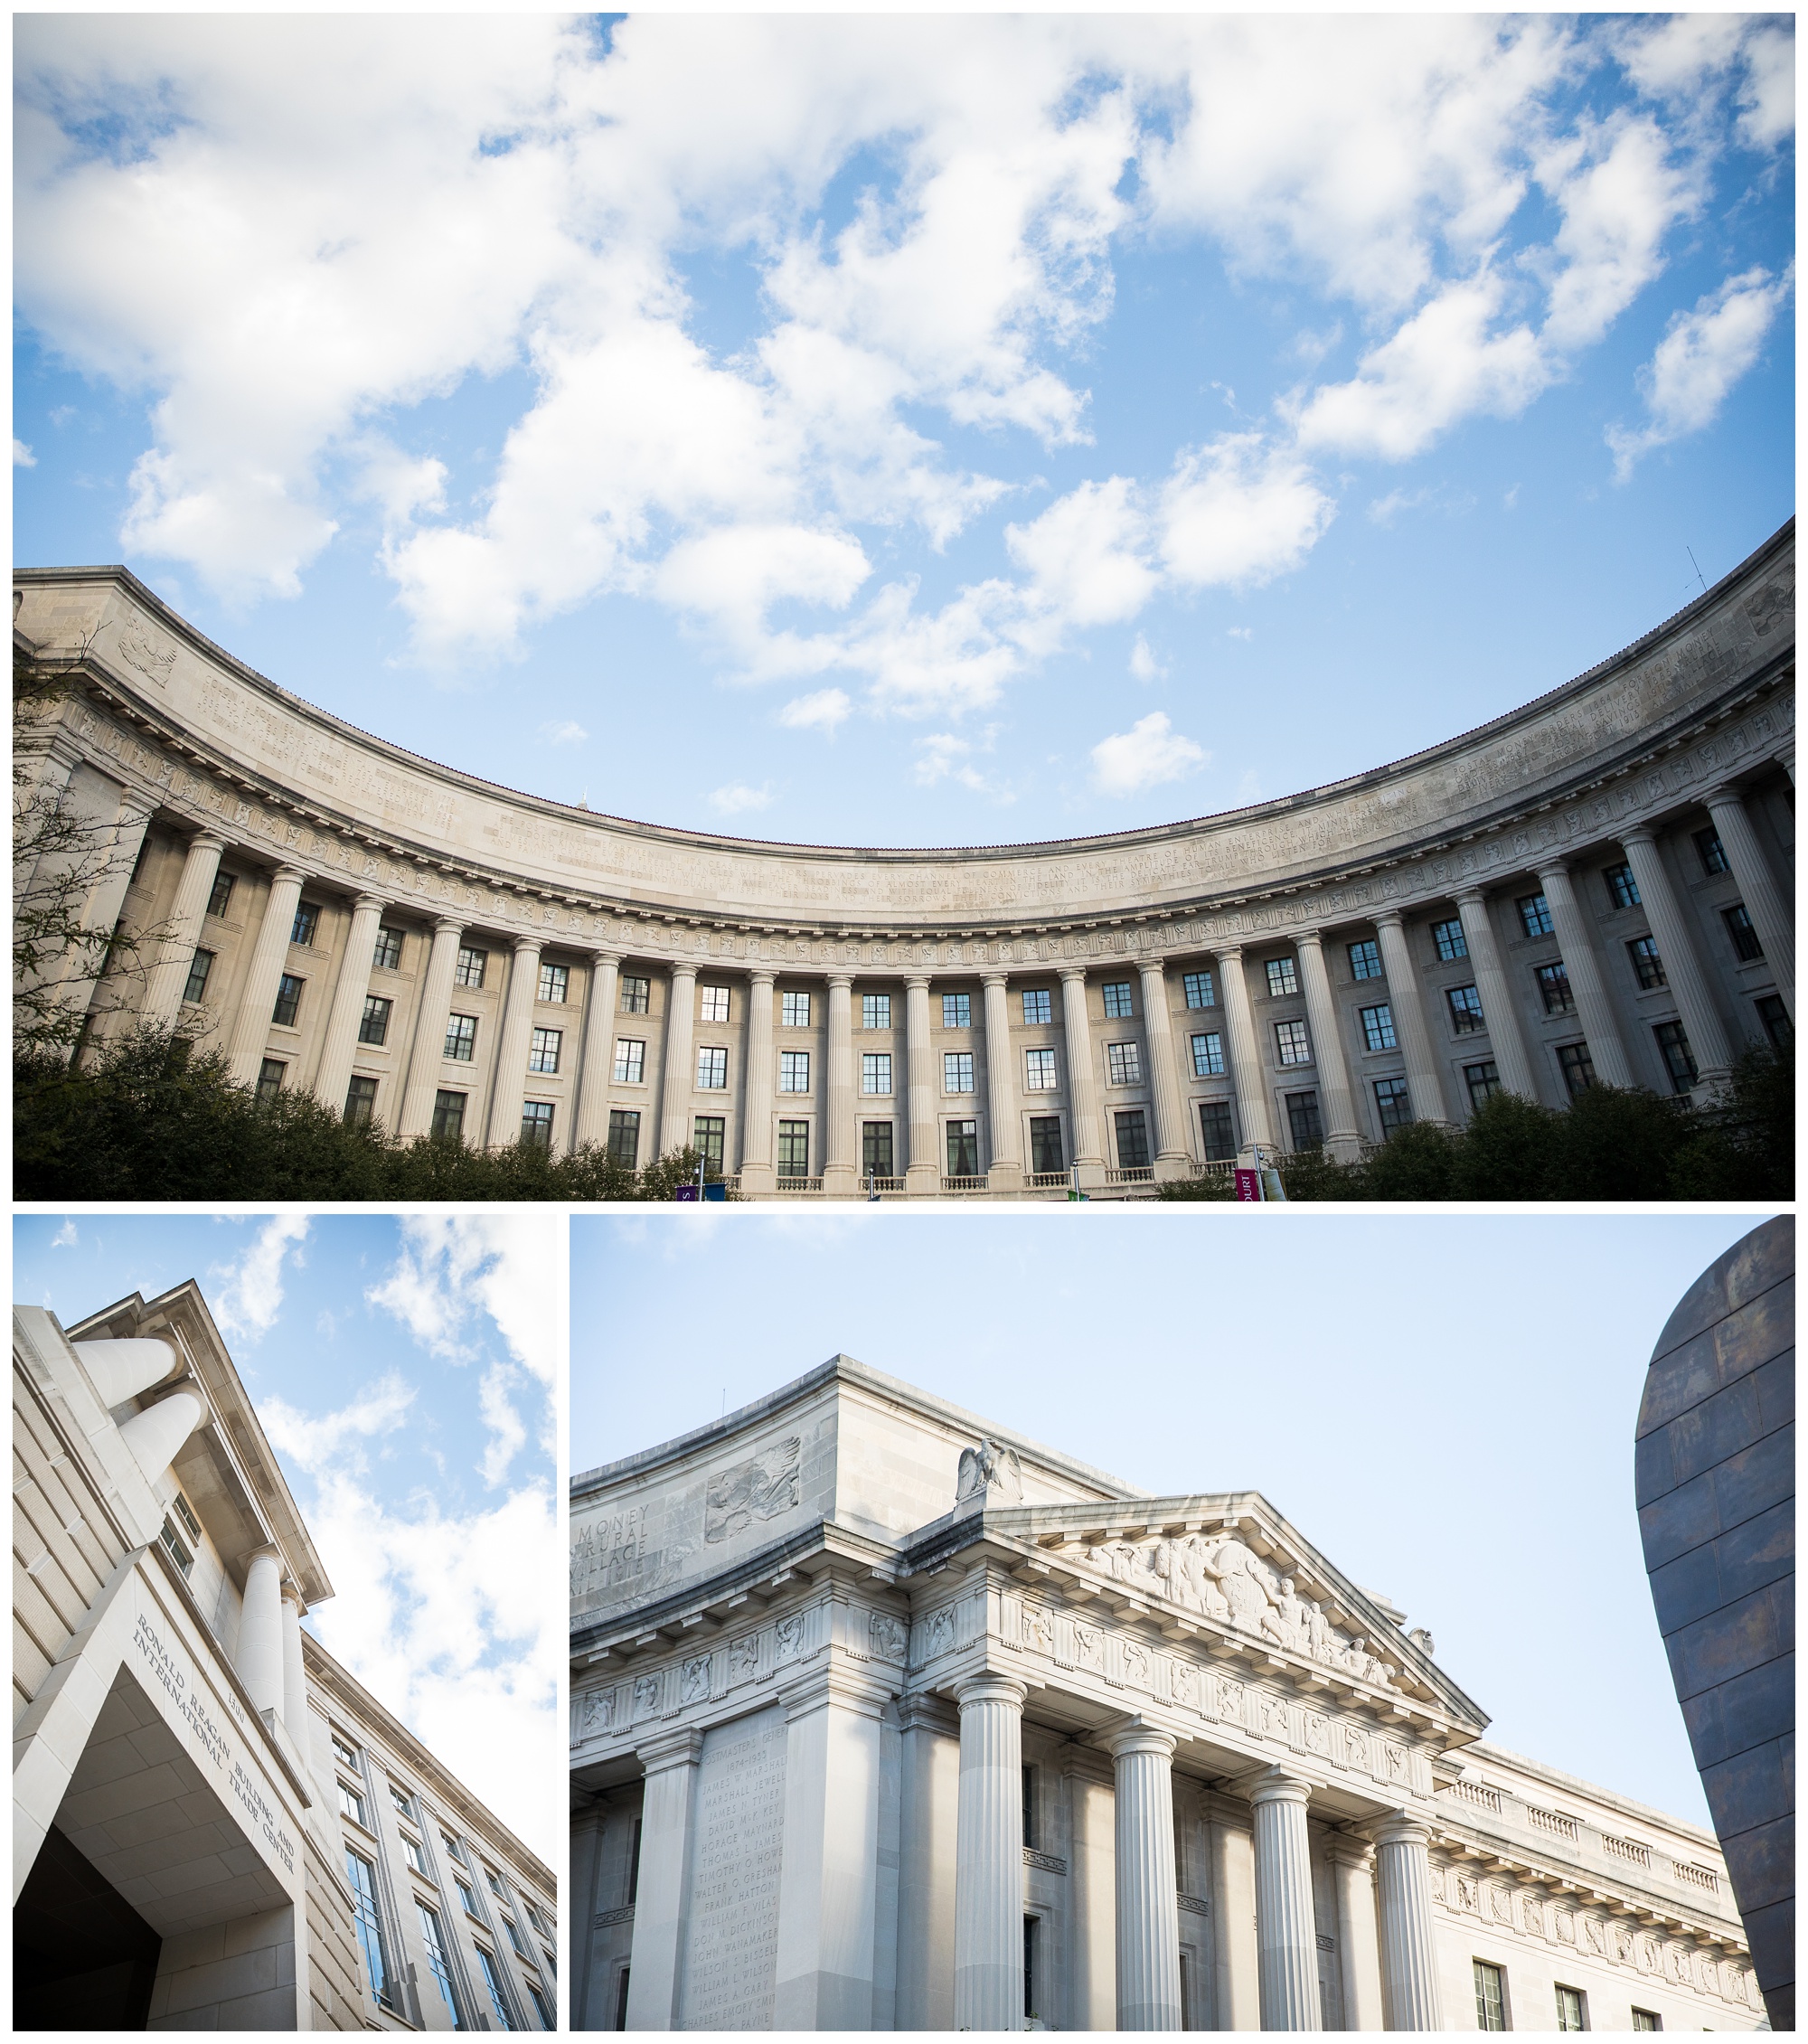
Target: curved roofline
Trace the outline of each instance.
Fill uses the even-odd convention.
[[[14,582],[47,586],[108,579],[121,586],[171,631],[240,678],[307,717],[394,758],[464,785],[570,819],[585,818],[634,834],[700,849],[884,862],[1019,856],[1027,852],[1072,852],[1134,847],[1231,819],[1257,820],[1383,781],[1503,732],[1599,683],[1616,668],[1646,655],[1662,640],[1686,631],[1794,541],[1794,514],[1765,542],[1692,602],[1580,674],[1498,716],[1413,753],[1341,778],[1251,805],[1121,831],[1075,837],[956,846],[852,846],[730,836],[616,815],[517,789],[433,759],[380,737],[286,690],[212,642],[121,564],[14,570]]]

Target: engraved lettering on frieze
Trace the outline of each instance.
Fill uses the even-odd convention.
[[[873,1612],[869,1617],[869,1636],[871,1653],[877,1657],[892,1660],[901,1660],[905,1653],[908,1636],[906,1625],[902,1620],[893,1615]]]
[[[800,1439],[794,1436],[775,1448],[722,1472],[711,1481],[707,1490],[704,1536],[707,1542],[719,1542],[739,1533],[757,1519],[767,1521],[799,1504]]]
[[[708,1700],[711,1687],[711,1655],[705,1654],[688,1659],[683,1663],[682,1678],[681,1702],[687,1704]]]
[[[645,1507],[638,1507],[626,1513],[590,1521],[573,1540],[570,1559],[570,1596],[575,1599],[607,1587],[635,1582],[645,1562],[647,1523]]]
[[[777,1662],[783,1663],[798,1657],[804,1648],[805,1614],[796,1613],[780,1618],[775,1627],[775,1657]]]

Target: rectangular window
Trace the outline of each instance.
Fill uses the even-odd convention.
[[[617,2031],[626,2031],[627,2025],[627,2012],[631,1968],[624,1964],[618,1976],[615,2027]]]
[[[697,1116],[693,1122],[693,1145],[700,1154],[705,1177],[718,1179],[724,1175],[725,1116]]]
[[[862,995],[862,1027],[869,1030],[889,1030],[891,1026],[891,996],[884,994],[869,994]]]
[[[392,1985],[378,1910],[373,1866],[358,1853],[347,1850],[346,1861],[353,1899],[355,1930],[366,1961],[372,1997],[379,2006],[394,2012],[400,2007]]]
[[[1313,1149],[1323,1145],[1323,1135],[1317,1095],[1314,1090],[1287,1095],[1285,1098],[1293,1147],[1296,1150]]]
[[[1764,953],[1759,939],[1743,903],[1723,909],[1722,918],[1737,956],[1741,963],[1753,962],[1763,958]]]
[[[366,995],[359,1029],[359,1041],[363,1043],[378,1046],[385,1045],[393,1005],[392,1000],[376,995]]]
[[[1215,987],[1212,974],[1209,971],[1198,971],[1187,974],[1182,977],[1186,1003],[1189,1009],[1209,1008],[1216,1004]]]
[[[1442,961],[1450,962],[1464,959],[1469,956],[1465,937],[1460,918],[1448,918],[1431,925],[1431,934],[1438,958]]]
[[[780,1074],[779,1089],[781,1093],[805,1094],[810,1091],[810,1053],[806,1051],[785,1051],[780,1054]]]
[[[1473,1963],[1477,2025],[1481,2031],[1504,2031],[1506,2027],[1502,1970],[1498,1966],[1476,1958]]]
[[[286,1063],[282,1060],[267,1059],[261,1061],[256,1089],[256,1097],[261,1101],[270,1101],[281,1090],[287,1069]]]
[[[1132,984],[1128,982],[1106,983],[1102,988],[1105,1016],[1108,1019],[1127,1019],[1133,1015]]]
[[[1655,2012],[1634,2007],[1631,2011],[1631,2027],[1634,2031],[1655,2032],[1662,2030],[1661,2016]]]
[[[640,1114],[633,1110],[610,1110],[607,1152],[614,1162],[631,1171],[636,1167]]]
[[[1366,1047],[1371,1052],[1398,1048],[1390,1003],[1381,1003],[1359,1010],[1359,1019],[1363,1031]]]
[[[965,993],[946,994],[942,996],[942,1025],[944,1029],[968,1029],[971,1025],[971,995]]]
[[[1711,876],[1725,873],[1730,870],[1717,829],[1711,826],[1692,834],[1705,875]]]
[[[807,992],[787,992],[781,994],[781,1019],[785,1027],[809,1027],[811,1019],[811,994]]]
[[[650,1005],[650,981],[647,977],[632,975],[623,975],[619,982],[619,1013],[638,1014],[648,1013]]]
[[[1408,1126],[1413,1119],[1407,1082],[1402,1076],[1376,1081],[1374,1087],[1379,1117],[1384,1138],[1397,1128]]]
[[[975,1091],[974,1054],[970,1052],[944,1053],[944,1092],[949,1094],[967,1094]]]
[[[1305,1022],[1296,1020],[1279,1022],[1274,1025],[1278,1061],[1284,1067],[1311,1064],[1312,1059]]]
[[[355,1750],[337,1732],[330,1734],[333,1752],[337,1762],[349,1770],[356,1771],[357,1757]]]
[[[1036,1173],[1056,1173],[1065,1169],[1060,1119],[1057,1116],[1032,1116],[1030,1121],[1031,1171]]]
[[[1496,1065],[1492,1060],[1464,1067],[1464,1072],[1472,1108],[1479,1107],[1483,1100],[1502,1089]]]
[[[299,946],[311,946],[315,938],[320,913],[319,907],[303,901],[297,907],[291,930],[291,943]]]
[[[373,948],[372,969],[394,972],[400,969],[404,938],[402,930],[380,927]]]
[[[476,1948],[499,2028],[513,2031],[517,2027],[509,2008],[499,1965],[495,1956],[479,1944]]]
[[[1026,1050],[1026,1091],[1044,1091],[1056,1090],[1058,1084],[1055,1050],[1051,1048],[1036,1048]]]
[[[1458,1034],[1479,1031],[1485,1026],[1483,1013],[1477,989],[1474,984],[1446,989],[1446,998],[1451,1013],[1453,1031]]]
[[[1106,1046],[1108,1083],[1115,1086],[1139,1083],[1141,1079],[1139,1048],[1134,1041],[1111,1043]]]
[[[890,1178],[893,1174],[893,1124],[888,1122],[867,1122],[862,1125],[862,1175],[870,1177]]]
[[[1051,1022],[1052,1014],[1051,991],[1045,989],[1031,989],[1023,991],[1022,997],[1023,1022],[1027,1025],[1046,1024]]]
[[[728,1049],[724,1046],[700,1046],[697,1052],[696,1082],[698,1089],[725,1089],[728,1083]]]
[[[454,976],[456,984],[479,989],[484,985],[488,953],[484,947],[461,947],[458,951]]]
[[[1682,1023],[1678,1020],[1655,1025],[1654,1033],[1658,1047],[1675,1095],[1689,1093],[1698,1081],[1699,1073]]]
[[[464,1913],[472,1919],[481,1921],[478,1913],[475,1893],[470,1885],[465,1879],[455,1877],[455,1885],[460,1898]]]
[[[1114,1116],[1119,1167],[1125,1169],[1139,1169],[1147,1167],[1150,1162],[1145,1117],[1141,1110],[1117,1111]]]
[[[459,1841],[452,1835],[442,1832],[442,1840],[450,1859],[461,1864],[465,1863],[465,1854]]]
[[[549,2001],[540,1988],[529,1980],[527,1986],[530,1997],[533,2003],[541,2030],[551,2032],[556,2027],[555,2020]]]
[[[434,1980],[447,2005],[454,2030],[466,2028],[453,1981],[441,1924],[438,1912],[417,1901],[423,1942]]]
[[[429,1870],[426,1860],[424,1847],[420,1841],[404,1832],[403,1839],[406,1858],[411,1870],[424,1878],[430,1878]]]
[[[174,1510],[192,1537],[198,1540],[202,1536],[202,1528],[197,1517],[184,1496],[178,1492],[172,1500]]]
[[[537,997],[540,1002],[555,1004],[564,1004],[568,1000],[570,967],[561,964],[541,963],[539,971]]]
[[[979,1175],[976,1120],[950,1121],[946,1126],[946,1171],[949,1177],[971,1177]]]
[[[1582,2031],[1586,2027],[1584,2017],[1584,1997],[1581,1992],[1558,1983],[1555,1989],[1557,2010],[1557,2029],[1559,2032]]]
[[[726,986],[706,985],[700,990],[700,1020],[705,1022],[724,1025],[730,1021],[730,989]]]
[[[1758,998],[1756,1003],[1756,1012],[1770,1042],[1779,1049],[1793,1045],[1793,1022],[1780,995],[1772,994]]]
[[[1023,2007],[1024,2027],[1028,2029],[1040,2019],[1036,1993],[1039,1920],[1035,1917],[1026,1916],[1023,1919]]]
[[[523,1143],[543,1150],[550,1149],[553,1126],[554,1103],[528,1101],[523,1103],[521,1128],[521,1139]]]
[[[1180,1960],[1181,2020],[1180,2027],[1183,2032],[1194,2029],[1191,1962],[1189,1954],[1182,1952],[1179,1956]]]
[[[1548,903],[1542,892],[1518,899],[1516,905],[1526,937],[1531,938],[1552,934],[1553,925]]]
[[[1296,994],[1299,991],[1295,960],[1290,957],[1267,961],[1266,973],[1269,996],[1273,998]]]
[[[892,1061],[890,1053],[862,1053],[862,1092],[869,1096],[890,1096],[892,1090]]]
[[[1604,869],[1603,878],[1612,906],[1620,909],[1640,906],[1641,898],[1629,863],[1622,862]]]
[[[1568,1093],[1573,1097],[1596,1083],[1587,1043],[1583,1041],[1558,1047],[1558,1057],[1559,1067]]]
[[[342,1814],[367,1830],[365,1800],[357,1789],[341,1780],[338,1784],[338,1801]]]
[[[1191,1050],[1194,1077],[1223,1076],[1227,1070],[1221,1036],[1217,1032],[1206,1032],[1192,1035]]]
[[[185,1579],[190,1577],[193,1563],[193,1553],[178,1531],[172,1519],[167,1516],[163,1523],[160,1533],[161,1541]]]
[[[233,877],[223,873],[218,873],[212,884],[206,912],[210,916],[220,917],[225,914],[235,884]]]
[[[199,1003],[202,1000],[215,954],[198,947],[193,956],[182,999],[187,1003]]]
[[[1645,990],[1664,987],[1668,983],[1654,937],[1647,936],[1631,941],[1627,947],[1640,988]]]
[[[443,1052],[444,1059],[454,1061],[474,1061],[477,1018],[455,1013],[448,1016]]]
[[[1352,978],[1357,981],[1382,978],[1382,968],[1377,942],[1373,939],[1350,943],[1347,947]]]
[[[562,1041],[562,1030],[535,1027],[532,1031],[529,1067],[531,1072],[551,1075],[559,1071]]]
[[[1032,1851],[1041,1848],[1036,1821],[1035,1769],[1032,1765],[1025,1764],[1021,1766],[1022,1809],[1022,1841],[1024,1848]]]
[[[379,1082],[374,1077],[356,1076],[350,1080],[343,1117],[344,1126],[355,1128],[369,1127],[372,1122]]]
[[[437,1091],[430,1132],[434,1139],[456,1142],[462,1140],[462,1127],[467,1095],[460,1092],[441,1089]]]
[[[272,1019],[275,1024],[286,1027],[296,1026],[305,983],[302,978],[286,974],[280,977]]]
[[[1200,1104],[1201,1130],[1205,1159],[1210,1162],[1222,1162],[1233,1160],[1238,1153],[1229,1102],[1206,1101]]]
[[[615,1082],[637,1085],[643,1082],[645,1046],[644,1040],[617,1039],[615,1047],[614,1077]]]
[[[517,1956],[524,1961],[529,1960],[530,1955],[516,1923],[511,1918],[504,1917],[501,1921],[511,1945]]]
[[[485,1866],[483,1870],[486,1883],[492,1894],[501,1900],[506,1900],[505,1893],[497,1875],[493,1869]]]
[[[800,1120],[780,1120],[778,1130],[777,1177],[781,1180],[801,1179],[808,1176],[808,1122]]]
[[[1575,1003],[1565,964],[1559,960],[1534,968],[1545,1013],[1553,1015],[1574,1013]]]

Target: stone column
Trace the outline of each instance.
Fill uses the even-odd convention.
[[[177,1015],[224,845],[220,838],[203,831],[190,842],[171,911],[166,918],[160,960],[147,974],[142,1012],[146,1022],[162,1025],[172,1023]]]
[[[281,1714],[284,1699],[283,1620],[280,1593],[281,1559],[277,1549],[272,1544],[256,1550],[248,1559],[235,1667],[259,1710]]]
[[[1242,947],[1237,945],[1217,953],[1229,1060],[1241,1128],[1240,1156],[1249,1157],[1257,1144],[1268,1149],[1275,1147],[1268,1111],[1266,1084],[1255,1030],[1254,1019],[1243,968]]]
[[[1154,1170],[1157,1180],[1179,1179],[1191,1175],[1192,1164],[1182,1109],[1163,961],[1139,962],[1146,1050],[1148,1055],[1156,1145]]]
[[[398,1134],[406,1140],[428,1134],[444,1059],[445,1040],[454,975],[464,926],[453,918],[437,918],[428,962],[422,976],[403,1107]]]
[[[1378,2030],[1383,2028],[1383,2019],[1371,1850],[1364,1841],[1335,1832],[1328,1841],[1327,1851],[1332,1865],[1337,1901],[1337,1939],[1344,2030]]]
[[[696,966],[679,963],[672,967],[664,1049],[659,1132],[654,1152],[654,1158],[689,1145],[692,1133],[689,1125],[689,1108],[694,1091],[693,1051]]]
[[[495,1057],[487,1123],[487,1145],[493,1148],[515,1143],[520,1136],[541,945],[537,937],[514,939],[509,978]]]
[[[938,1699],[921,1695],[900,1699],[900,1822],[896,2024],[900,2030],[948,2031],[954,2028],[955,1875],[960,1776],[957,1728],[952,1712]]]
[[[983,975],[985,1050],[990,1141],[988,1182],[990,1189],[1012,1193],[1022,1189],[1023,1171],[1016,1076],[1010,1035],[1007,974],[989,973]]]
[[[300,1621],[300,1595],[293,1582],[284,1582],[281,1590],[282,1614],[283,1686],[282,1719],[295,1745],[305,1756],[309,1749],[306,1736],[306,1686]]]
[[[1382,1946],[1381,1968],[1387,2029],[1398,2030],[1436,2030],[1442,2027],[1436,1974],[1436,1956],[1431,1906],[1427,1828],[1401,1811],[1376,1828]]]
[[[906,1176],[907,1194],[933,1195],[940,1192],[941,1161],[936,1153],[936,1092],[930,1044],[929,976],[919,975],[906,977],[906,1017],[909,1127]]]
[[[1478,886],[1464,889],[1455,897],[1483,1008],[1491,1050],[1502,1088],[1536,1103],[1539,1097],[1534,1073],[1525,1046],[1517,1004],[1498,947],[1485,896]]]
[[[1601,1083],[1627,1088],[1636,1084],[1599,967],[1590,931],[1576,897],[1566,862],[1553,859],[1535,869],[1550,913],[1596,1077]]]
[[[1709,791],[1705,799],[1729,866],[1775,981],[1776,989],[1794,1021],[1794,950],[1793,917],[1755,832],[1739,794],[1728,785]]]
[[[958,1689],[961,1730],[956,1861],[955,2029],[998,2031],[1023,2030],[1023,1898],[1021,1718],[1026,1685],[1007,1676],[984,1674],[967,1679]]]
[[[607,1143],[613,1059],[612,1030],[617,998],[619,955],[601,950],[590,954],[588,992],[584,1015],[582,1056],[576,1112],[572,1121],[569,1148],[574,1150],[586,1143],[600,1147]]]
[[[692,1816],[703,1734],[688,1728],[652,1739],[637,1750],[645,1770],[641,1846],[635,1911],[626,2019],[626,2029],[668,2030],[676,2027],[682,1917],[690,1860]]]
[[[748,1046],[743,1103],[743,1135],[739,1188],[746,1193],[771,1194],[776,1186],[773,1155],[774,1047],[774,994],[776,972],[758,968],[750,975],[748,1002]]]
[[[1254,2030],[1261,2028],[1261,2016],[1253,1840],[1248,1807],[1216,1796],[1208,1798],[1212,1952],[1213,1955],[1212,2028],[1221,2030]]]
[[[105,861],[80,910],[81,925],[89,930],[110,937],[116,932],[125,898],[149,822],[149,812],[127,799],[121,802],[104,838]],[[51,979],[60,983],[58,1003],[73,1023],[89,1013],[100,983],[109,971],[109,955],[98,949],[80,955],[46,959],[36,984]],[[132,952],[123,949],[120,964],[127,975],[134,971]],[[96,1014],[110,1013],[110,1006]]]
[[[1401,911],[1384,909],[1375,917],[1397,1038],[1404,1058],[1409,1097],[1416,1120],[1443,1124],[1448,1121],[1438,1070],[1427,1026],[1418,980],[1405,936]]]
[[[857,1171],[855,1139],[855,1101],[851,1006],[852,975],[834,974],[828,976],[827,1081],[825,1105],[826,1137],[823,1173],[824,1195],[850,1197],[854,1193]]]
[[[1314,929],[1298,933],[1295,941],[1320,1089],[1326,1154],[1338,1163],[1356,1163],[1361,1158],[1361,1136],[1320,932]]]
[[[374,958],[375,941],[384,906],[375,896],[362,893],[355,898],[351,925],[324,1035],[323,1046],[313,1088],[315,1096],[329,1110],[343,1115],[355,1057],[359,1031]]]
[[[172,1343],[158,1337],[127,1337],[73,1342],[71,1346],[102,1404],[111,1408],[156,1384],[174,1371],[180,1360]]]
[[[1072,1123],[1073,1159],[1082,1186],[1097,1186],[1104,1183],[1105,1159],[1097,1100],[1097,1076],[1092,1061],[1086,973],[1082,966],[1059,967],[1069,1107]]]
[[[1306,1813],[1310,1785],[1276,1767],[1259,1776],[1253,1788],[1257,1937],[1262,2029],[1272,2030],[1318,2030],[1322,2029],[1316,1960],[1316,1935]]]
[[[283,865],[275,873],[239,1002],[229,1043],[229,1075],[236,1084],[250,1088],[257,1082],[267,1045],[278,985],[289,947],[304,876],[299,870]]]
[[[177,1453],[202,1421],[206,1408],[190,1379],[190,1388],[180,1389],[122,1422],[118,1432],[150,1484],[155,1485],[170,1465]]]
[[[1135,1724],[1108,1738],[1115,1765],[1116,2028],[1122,2031],[1180,2030],[1179,1939],[1171,1764],[1176,1743],[1172,1735]]]
[[[1710,1089],[1725,1079],[1734,1060],[1718,1007],[1667,871],[1653,827],[1638,824],[1622,834],[1621,842],[1658,948],[1664,973],[1704,1086]]]
[[[1066,2027],[1082,2030],[1111,2031],[1117,2024],[1116,1918],[1116,1913],[1114,1769],[1103,1755],[1070,1743],[1062,1749],[1061,1770],[1068,1782],[1071,1827],[1069,1873],[1072,1916],[1070,1977],[1072,2000]]]

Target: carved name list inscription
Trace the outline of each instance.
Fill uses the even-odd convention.
[[[769,2030],[773,2023],[782,1852],[786,1728],[783,1710],[776,1707],[706,1732],[699,1766],[692,1870],[684,1921],[686,1939],[681,2027],[689,2030]]]

